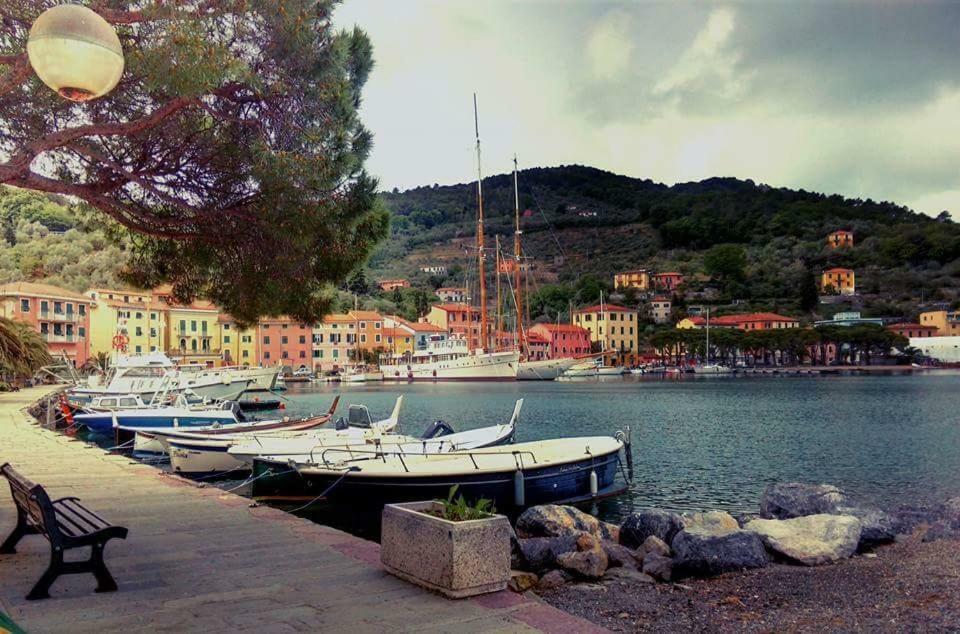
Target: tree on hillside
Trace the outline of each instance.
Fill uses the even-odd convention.
[[[808,267],[800,279],[799,302],[801,310],[807,312],[811,312],[819,305],[819,291],[815,275]]]
[[[706,273],[724,282],[744,280],[746,264],[746,254],[743,247],[735,244],[722,244],[710,248],[704,255],[704,266]]]
[[[387,215],[377,206],[376,181],[363,170],[373,139],[358,118],[362,90],[373,64],[371,44],[362,30],[338,31],[332,25],[333,0],[185,0],[174,3],[155,0],[131,4],[98,0],[91,6],[118,29],[127,64],[119,86],[105,97],[80,104],[63,100],[41,83],[29,67],[24,47],[31,24],[50,3],[46,0],[5,3],[0,38],[0,183],[77,197],[89,203],[122,232],[131,231],[135,256],[127,271],[129,280],[144,287],[170,280],[176,300],[207,296],[244,322],[262,315],[286,313],[309,323],[331,307],[327,286],[341,283],[388,230]]]
[[[347,290],[348,290],[355,295],[366,295],[369,291],[369,286],[364,269],[363,268],[359,268],[352,274],[347,283]]]

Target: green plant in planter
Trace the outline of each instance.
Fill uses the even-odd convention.
[[[491,500],[482,498],[471,504],[461,495],[455,499],[459,485],[454,485],[450,489],[446,500],[439,501],[443,506],[433,514],[449,521],[465,521],[483,519],[494,514],[496,510]]]

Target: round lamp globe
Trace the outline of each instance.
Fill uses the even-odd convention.
[[[121,44],[114,27],[90,8],[73,4],[65,4],[50,8],[40,15],[34,23],[29,34],[27,51],[30,63],[40,79],[49,87],[67,99],[78,102],[87,101],[105,95],[117,85],[125,68]]]

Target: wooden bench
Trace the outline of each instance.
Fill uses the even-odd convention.
[[[49,590],[54,581],[62,574],[93,573],[98,583],[96,592],[108,592],[117,590],[117,584],[104,564],[103,553],[107,541],[114,538],[125,539],[128,533],[127,528],[112,525],[98,515],[82,505],[77,497],[67,497],[52,501],[42,486],[35,484],[16,471],[10,464],[6,463],[0,469],[0,473],[8,480],[17,511],[17,526],[0,547],[0,554],[13,554],[17,543],[26,535],[42,534],[51,544],[51,560],[47,569],[27,596],[28,601],[49,598]],[[91,556],[87,561],[64,562],[64,551],[91,546]]]

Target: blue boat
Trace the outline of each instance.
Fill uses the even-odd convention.
[[[323,495],[331,502],[380,505],[388,503],[446,498],[452,485],[469,500],[490,499],[498,509],[504,510],[540,504],[575,502],[614,495],[627,489],[627,473],[620,454],[627,441],[623,435],[617,438],[600,436],[546,440],[467,451],[426,454],[370,450],[366,452],[352,448],[330,448],[318,453],[315,463],[291,463],[278,457],[261,456],[253,459],[253,498],[281,501],[313,500]]]
[[[161,428],[183,428],[206,427],[234,425],[244,420],[238,414],[238,408],[234,402],[226,402],[221,409],[197,409],[179,406],[133,409],[74,414],[75,423],[84,425],[88,430],[103,435],[113,436],[118,429],[131,432]]]

